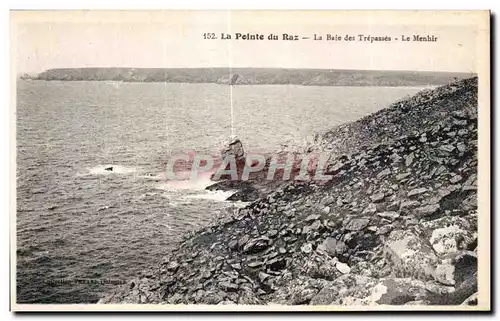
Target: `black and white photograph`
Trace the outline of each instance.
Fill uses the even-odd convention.
[[[490,56],[490,15],[489,11],[110,11],[11,11],[12,114],[11,247],[11,298],[13,311],[105,310],[252,311],[490,310]]]

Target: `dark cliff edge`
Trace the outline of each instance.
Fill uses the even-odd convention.
[[[325,69],[289,69],[267,68],[139,68],[59,68],[57,69],[49,69],[30,79],[52,81],[50,80],[71,81],[108,81],[141,82],[195,83],[206,83],[229,84],[230,80],[233,85],[284,84],[318,86],[417,86],[440,85],[448,84],[457,79],[462,79],[473,75],[465,73],[435,72],[347,70]]]
[[[158,264],[125,286],[105,295],[98,303],[213,304],[353,305],[446,305],[477,304],[477,78],[470,78],[432,90],[425,91],[357,121],[339,126],[326,133],[318,134],[313,149],[332,152],[327,172],[334,178],[326,183],[285,181],[278,184],[245,207],[217,219],[209,226],[187,235],[177,248],[159,260]]]

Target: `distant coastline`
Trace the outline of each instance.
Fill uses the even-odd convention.
[[[475,76],[470,73],[442,72],[354,70],[326,69],[289,69],[267,68],[138,68],[59,68],[47,70],[37,75],[23,74],[19,79],[53,81],[108,81],[141,82],[195,83],[214,83],[219,84],[248,85],[287,84],[309,86],[413,86],[444,85],[457,80]]]

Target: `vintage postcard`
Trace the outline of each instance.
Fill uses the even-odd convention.
[[[11,11],[12,142],[11,147],[11,307],[12,311],[117,310],[213,311],[490,310],[490,11],[86,11]]]

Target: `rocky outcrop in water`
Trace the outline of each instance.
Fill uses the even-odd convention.
[[[127,286],[105,296],[99,303],[221,304],[348,305],[369,305],[476,304],[477,280],[477,79],[473,78],[418,95],[356,122],[338,127],[321,138],[325,148],[334,152],[327,170],[334,178],[326,183],[285,181],[243,209],[230,213],[213,224],[190,235],[155,267]]]

